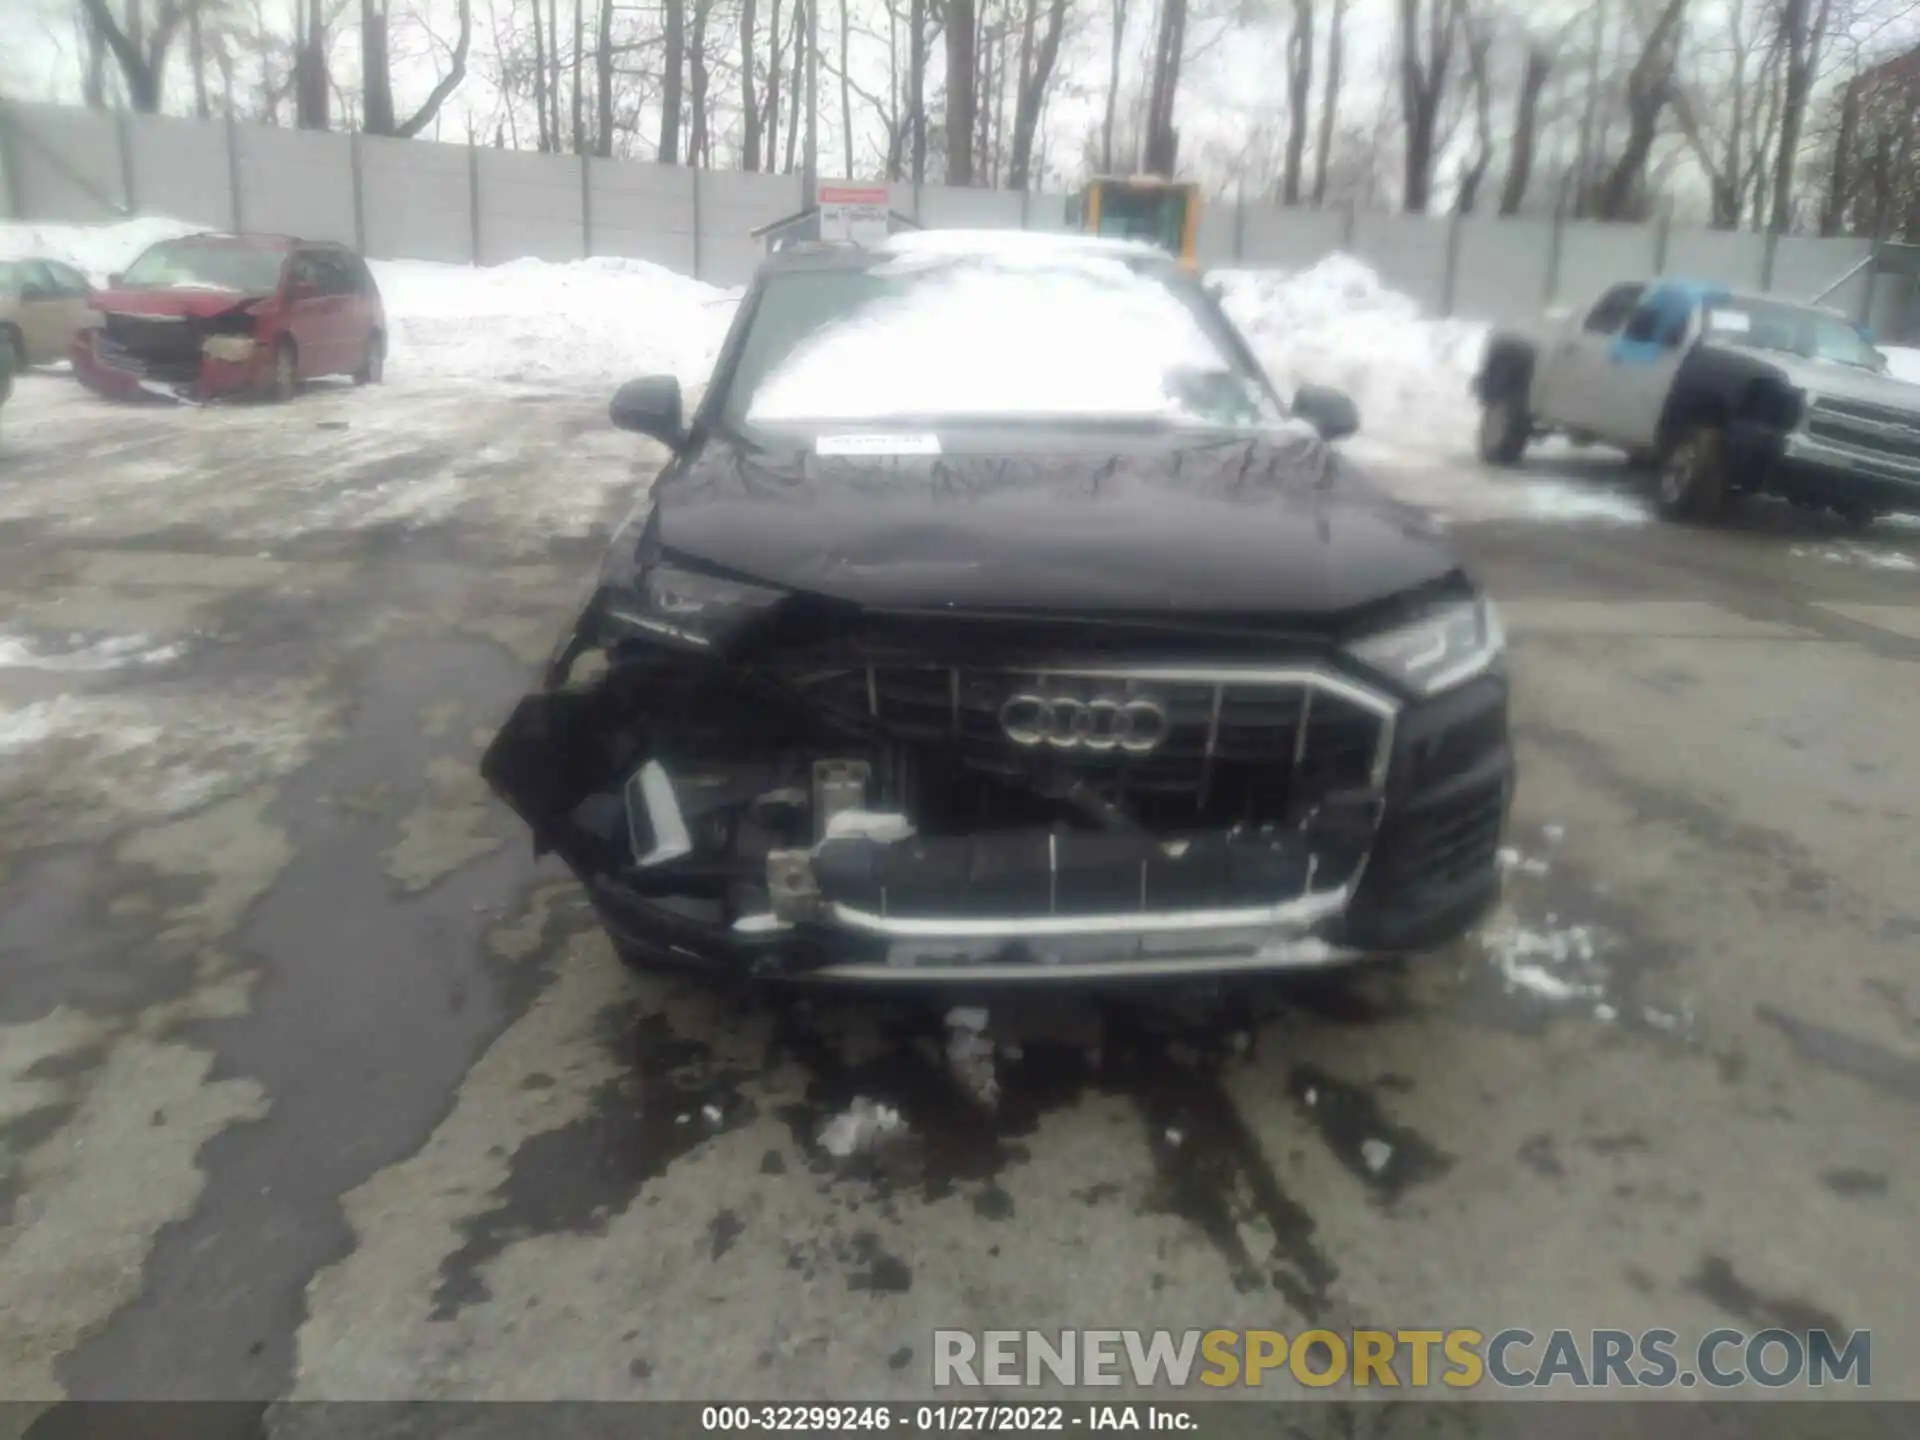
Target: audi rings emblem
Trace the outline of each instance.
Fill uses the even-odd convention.
[[[1116,750],[1140,756],[1154,750],[1166,739],[1171,726],[1166,712],[1157,701],[1143,697],[1116,698],[1103,696],[1086,699],[1023,693],[1011,697],[1000,707],[999,716],[1004,733],[1016,744],[1026,747],[1046,746],[1065,751],[1107,752]]]

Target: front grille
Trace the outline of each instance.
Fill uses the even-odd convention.
[[[191,318],[171,319],[110,313],[104,317],[103,334],[96,337],[96,353],[104,363],[158,380],[189,380],[198,377],[204,326]]]
[[[974,774],[1017,781],[1040,767],[1063,768],[1112,791],[1116,797],[1187,797],[1199,812],[1222,789],[1280,785],[1286,793],[1267,801],[1296,800],[1337,790],[1375,788],[1383,782],[1391,734],[1392,704],[1344,680],[1309,670],[1256,672],[1173,670],[1053,671],[887,665],[819,670],[794,676],[791,682],[811,706],[834,723],[940,751]],[[1147,753],[1130,753],[1118,745],[1103,749],[1015,743],[1002,723],[1002,708],[1017,694],[1080,702],[1146,700],[1163,710],[1167,722],[1158,743]]]
[[[1813,404],[1808,415],[1808,433],[1816,439],[1902,460],[1920,462],[1920,413],[1889,406],[1861,402],[1836,400],[1822,397]]]

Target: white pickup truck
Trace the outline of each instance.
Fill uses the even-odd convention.
[[[1696,282],[1671,280],[1613,285],[1590,306],[1533,331],[1497,330],[1490,337],[1473,387],[1482,406],[1478,451],[1497,466],[1518,464],[1532,439],[1551,434],[1614,446],[1659,469],[1658,496],[1661,511],[1674,518],[1712,519],[1735,494],[1766,493],[1837,513],[1862,526],[1890,510],[1920,509],[1920,387],[1888,377],[1886,361],[1863,330],[1838,311]]]

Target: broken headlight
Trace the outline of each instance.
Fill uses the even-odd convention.
[[[777,589],[719,577],[661,561],[648,566],[631,584],[607,593],[600,613],[614,631],[704,650],[714,648],[738,627],[778,601],[783,593]]]
[[[1505,653],[1505,633],[1496,608],[1490,599],[1451,600],[1400,626],[1348,643],[1345,651],[1354,659],[1424,697],[1450,689],[1499,666]]]

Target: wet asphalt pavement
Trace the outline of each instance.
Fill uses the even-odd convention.
[[[1859,536],[1765,505],[1720,531],[1529,519],[1472,498],[1493,480],[1446,461],[1391,462],[1390,483],[1439,504],[1512,629],[1522,772],[1503,908],[1473,938],[1410,967],[1181,996],[996,998],[972,1068],[956,1065],[938,1004],[737,992],[623,971],[563,870],[541,861],[475,777],[477,754],[572,612],[606,526],[650,470],[639,444],[606,431],[599,398],[319,389],[285,411],[97,407],[55,377],[27,377],[0,430],[0,1074],[0,1397],[838,1397],[924,1394],[934,1327],[1211,1326],[1872,1327],[1879,1394],[1920,1396],[1910,1269],[1920,1094],[1920,903],[1912,888],[1920,666],[1920,529]],[[862,1099],[898,1112],[881,1144],[837,1156],[821,1135]],[[1620,466],[1546,458],[1537,470],[1620,491]]]

